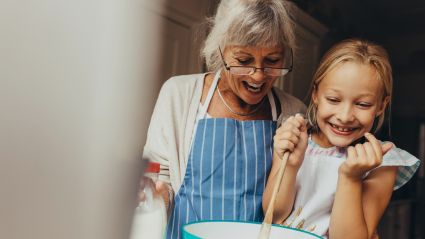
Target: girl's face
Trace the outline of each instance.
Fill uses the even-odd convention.
[[[339,146],[337,147],[346,147],[356,140],[362,137],[365,133],[370,131],[373,125],[375,117],[383,113],[389,99],[382,100],[383,94],[383,86],[376,76],[376,71],[370,66],[353,62],[346,62],[338,66],[327,74],[322,80],[312,95],[312,99],[317,107],[317,112],[316,116],[319,129],[319,133],[313,136],[314,141],[323,147]]]
[[[222,71],[222,85],[220,85],[220,90],[230,89],[234,95],[245,103],[251,105],[258,104],[271,89],[274,83],[279,77],[277,76],[266,75],[262,69],[258,69],[251,75],[235,75],[226,70]],[[274,67],[278,68],[283,67],[284,63],[283,49],[276,47],[268,48],[270,47],[258,47],[236,46],[228,46],[223,53],[223,57],[228,66],[253,66],[258,68],[267,67]]]

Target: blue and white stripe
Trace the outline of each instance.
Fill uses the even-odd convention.
[[[219,118],[211,118],[198,120],[198,130],[196,131],[193,143],[183,184],[175,198],[174,209],[169,219],[167,230],[167,238],[179,238],[181,234],[181,226],[190,222],[202,220],[225,220],[258,221],[263,220],[263,215],[261,202],[267,176],[270,170],[272,161],[272,140],[276,127],[276,123],[268,120],[244,121],[238,121],[233,119]]]

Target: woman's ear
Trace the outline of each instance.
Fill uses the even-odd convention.
[[[380,116],[385,110],[390,100],[390,96],[386,96],[382,102],[378,111],[376,115],[376,117]]]

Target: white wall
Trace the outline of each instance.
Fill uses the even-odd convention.
[[[36,239],[87,239],[117,239],[128,238],[132,211],[136,203],[137,182],[140,175],[140,158],[151,113],[160,85],[157,56],[161,42],[158,36],[161,28],[159,18],[155,11],[144,6],[143,0],[43,0],[39,1],[21,0],[1,0],[0,5],[0,238],[17,239],[29,238]]]

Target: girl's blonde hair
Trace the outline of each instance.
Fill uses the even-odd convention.
[[[335,45],[325,53],[319,64],[319,66],[314,75],[310,91],[311,94],[318,89],[318,86],[328,73],[341,64],[348,62],[353,62],[370,66],[372,68],[376,71],[376,77],[383,85],[382,104],[384,99],[388,98],[387,108],[389,112],[391,102],[393,81],[392,73],[392,69],[387,51],[381,46],[366,40],[360,39],[347,39]],[[318,132],[316,116],[317,107],[311,99],[306,114],[308,122],[311,126],[311,130]],[[376,133],[383,125],[385,117],[385,110],[378,116],[377,121],[375,119],[373,133]]]
[[[285,50],[287,47],[294,48],[294,41],[293,22],[289,14],[289,9],[291,6],[288,1],[278,0],[222,0],[219,5],[215,17],[208,20],[211,30],[204,44],[201,54],[205,59],[207,67],[209,71],[218,71],[223,65],[219,51],[219,46],[223,51],[226,46],[232,45],[249,46],[280,47]]]

